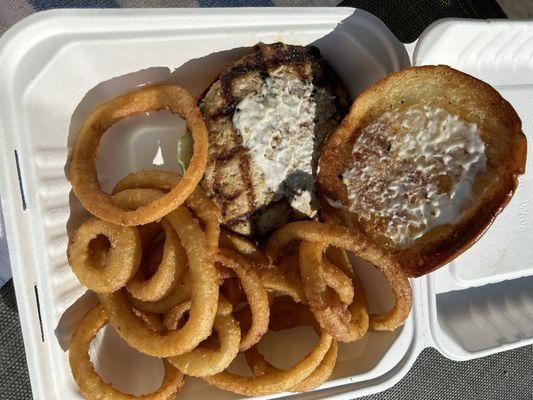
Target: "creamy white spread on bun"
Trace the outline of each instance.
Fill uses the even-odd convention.
[[[401,111],[397,109],[386,112],[363,128],[354,143],[350,166],[341,176],[347,188],[351,211],[357,212],[361,218],[383,223],[377,229],[400,248],[408,246],[416,239],[436,226],[455,223],[461,215],[461,207],[471,195],[476,174],[486,169],[485,145],[476,124],[465,122],[441,108],[424,105],[411,107]]]

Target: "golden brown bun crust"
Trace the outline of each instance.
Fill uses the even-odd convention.
[[[328,221],[350,226],[361,230],[374,241],[386,248],[395,255],[410,276],[421,276],[447,263],[468,248],[480,237],[511,198],[518,184],[517,176],[524,173],[526,157],[526,139],[521,130],[521,121],[512,106],[491,86],[473,77],[443,65],[407,68],[387,76],[366,90],[357,98],[343,122],[329,135],[323,148],[319,162],[318,183],[321,194],[324,219]],[[487,161],[486,171],[477,175],[473,190],[472,200],[456,224],[436,227],[419,238],[409,248],[399,249],[377,239],[374,232],[366,232],[356,215],[348,210],[349,205],[348,192],[340,176],[349,167],[352,149],[361,129],[387,111],[394,109],[403,109],[416,104],[426,104],[440,107],[468,122],[476,123],[485,146]],[[325,200],[326,196],[344,205],[344,207],[333,207]]]

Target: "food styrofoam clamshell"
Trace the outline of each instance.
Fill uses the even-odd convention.
[[[526,134],[533,128],[533,29],[532,22],[443,20],[428,27],[416,44],[403,45],[396,39],[380,20],[365,12],[348,8],[234,9],[68,10],[39,13],[17,24],[0,39],[0,169],[1,197],[19,310],[34,398],[39,399],[80,398],[70,373],[66,351],[72,330],[86,309],[97,300],[85,291],[69,268],[65,253],[69,236],[87,215],[76,199],[64,174],[69,147],[90,108],[120,93],[148,83],[177,82],[196,94],[206,87],[229,62],[249,51],[255,43],[281,41],[292,44],[315,44],[345,82],[353,97],[377,79],[411,64],[447,64],[487,81],[511,102],[521,116]],[[413,280],[414,301],[412,313],[404,326],[396,332],[371,332],[357,343],[340,346],[339,359],[331,380],[312,393],[273,396],[306,400],[322,398],[348,399],[384,390],[405,376],[423,347],[433,346],[450,359],[465,360],[533,343],[533,232],[531,164],[528,160],[528,173],[522,177],[515,197],[480,241],[449,265],[425,277]],[[176,169],[176,139],[186,129],[180,119],[165,112],[154,112],[120,121],[105,135],[97,160],[100,181],[108,191],[126,173],[145,168]],[[130,350],[111,327],[103,329],[91,346],[91,357],[101,375],[117,387],[137,395],[155,389],[162,378],[162,362]],[[314,336],[306,330],[296,329],[280,334],[269,334],[260,348],[280,367],[287,367],[313,345]],[[370,266],[357,263],[374,311],[383,311],[393,303],[392,295],[380,274]],[[182,397],[233,399],[240,397],[214,389],[197,379],[190,378],[183,389]],[[231,370],[242,369],[242,360],[238,360]]]

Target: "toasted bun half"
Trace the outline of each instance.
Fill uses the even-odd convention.
[[[361,231],[375,243],[392,253],[411,277],[421,276],[447,263],[473,244],[484,232],[510,199],[517,186],[517,176],[525,172],[526,139],[521,130],[521,121],[512,106],[491,86],[473,77],[446,66],[409,67],[389,75],[369,88],[357,98],[344,120],[327,138],[319,159],[318,182],[324,219],[329,222],[350,226]]]

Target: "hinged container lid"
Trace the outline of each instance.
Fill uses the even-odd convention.
[[[533,186],[532,177],[533,159],[531,152],[533,125],[533,21],[490,20],[486,21],[451,19],[438,21],[425,30],[418,41],[413,53],[413,65],[445,64],[474,76],[492,85],[515,108],[523,123],[523,130],[528,140],[528,158],[525,175],[519,177],[519,186],[511,201],[480,240],[476,244],[445,267],[428,276],[430,304],[431,329],[435,345],[441,352],[453,359],[468,359],[527,344],[533,342],[533,253]]]

